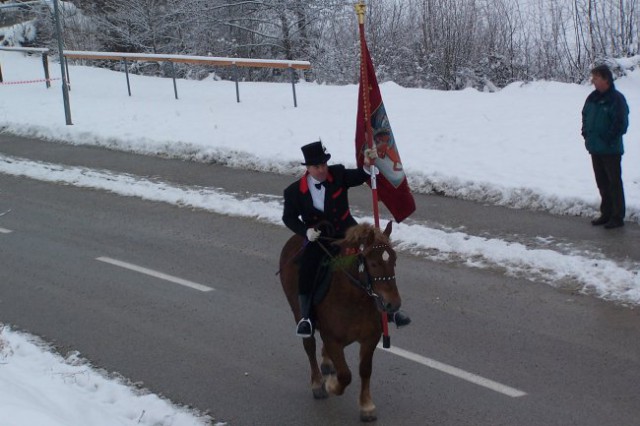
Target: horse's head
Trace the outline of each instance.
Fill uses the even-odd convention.
[[[350,228],[347,232],[345,238],[337,243],[341,248],[341,254],[346,255],[355,255],[357,259],[357,279],[362,288],[377,300],[378,306],[381,310],[391,313],[395,312],[401,307],[401,298],[397,289],[395,275],[396,255],[389,238],[393,224],[389,221],[384,232],[368,224],[361,224]]]

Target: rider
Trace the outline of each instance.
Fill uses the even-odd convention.
[[[325,249],[330,251],[330,246],[320,239],[322,234],[327,232],[319,222],[329,223],[334,233],[332,237],[343,238],[347,229],[357,223],[349,212],[348,188],[361,185],[370,177],[364,169],[347,169],[341,164],[328,166],[327,162],[331,157],[320,140],[301,147],[304,157],[306,169],[304,176],[287,187],[284,192],[284,205],[283,220],[286,226],[295,233],[306,237],[306,244],[301,257],[298,287],[302,318],[297,325],[296,335],[304,338],[313,335],[313,329],[310,319],[313,287],[320,264],[326,254]],[[398,327],[410,324],[411,318],[399,311],[392,316],[388,316],[389,321],[395,322]],[[366,149],[365,154],[365,167],[378,156],[375,149]]]

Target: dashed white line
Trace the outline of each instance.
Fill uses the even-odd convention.
[[[381,343],[377,347],[383,350],[442,372],[486,388],[513,398],[523,397],[527,395],[527,393],[466,371],[420,355],[411,352],[397,347],[392,347],[388,349],[383,348]]]
[[[212,291],[215,289],[210,287],[166,274],[150,269],[129,263],[107,257],[98,257],[96,260],[107,263],[147,275],[181,285],[204,292]]]
[[[2,228],[0,228],[0,233],[5,234],[12,233],[13,231],[8,229]]]

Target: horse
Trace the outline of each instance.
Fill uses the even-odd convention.
[[[364,423],[377,420],[376,408],[370,393],[370,381],[373,355],[382,333],[382,314],[397,312],[401,305],[401,299],[395,281],[396,254],[390,242],[392,222],[388,222],[384,232],[368,224],[356,225],[347,230],[345,238],[333,242],[341,252],[332,259],[330,283],[325,297],[314,306],[312,316],[315,329],[319,331],[322,342],[322,361],[320,369],[316,356],[316,341],[314,335],[303,339],[303,345],[311,366],[311,386],[314,399],[326,399],[330,394],[341,395],[353,379],[345,358],[344,348],[354,342],[360,343],[360,355],[359,372],[361,383],[359,399],[360,418]],[[298,264],[293,260],[301,250],[305,242],[302,236],[294,235],[285,244],[280,255],[280,277],[282,286],[296,323],[301,319],[301,313],[298,298]]]

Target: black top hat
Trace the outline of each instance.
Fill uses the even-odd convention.
[[[331,158],[331,154],[327,153],[325,148],[321,141],[316,141],[301,147],[304,156],[305,162],[301,163],[303,165],[318,165],[326,163]]]

